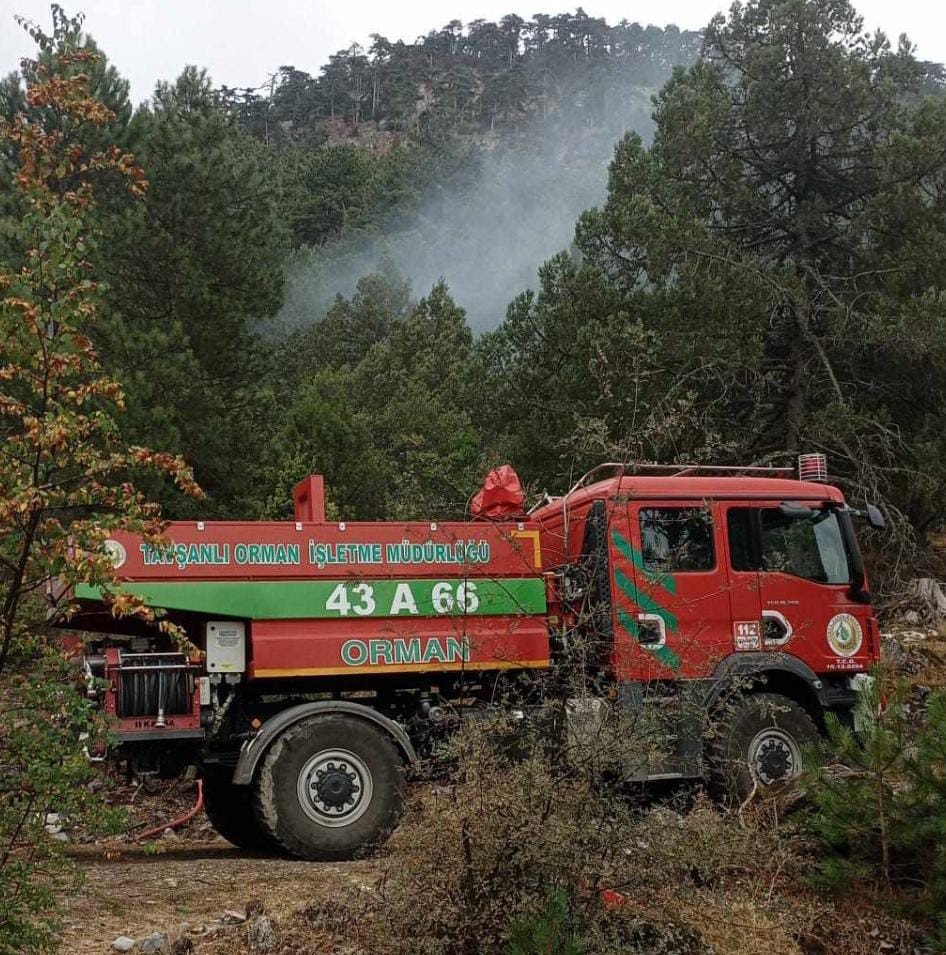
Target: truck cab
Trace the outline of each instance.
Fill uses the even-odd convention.
[[[565,616],[573,627],[593,626],[599,635],[599,674],[632,700],[685,688],[703,700],[712,732],[701,726],[698,741],[689,740],[689,754],[716,779],[716,788],[743,796],[757,781],[774,782],[801,771],[803,746],[822,730],[828,711],[850,721],[859,686],[879,656],[879,636],[853,522],[861,513],[848,507],[840,491],[822,480],[801,480],[789,469],[722,469],[693,466],[643,468],[634,473],[615,465],[613,475],[581,486],[529,515],[540,528],[546,558],[563,569]],[[692,775],[694,762],[677,759],[661,775]],[[570,568],[584,568],[584,586],[569,585]],[[879,514],[871,507],[869,518],[880,525]],[[727,713],[717,704],[729,700]]]

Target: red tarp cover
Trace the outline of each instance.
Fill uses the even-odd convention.
[[[482,487],[473,498],[470,506],[471,514],[474,518],[497,520],[523,517],[525,496],[518,476],[512,466],[504,465],[487,473]]]

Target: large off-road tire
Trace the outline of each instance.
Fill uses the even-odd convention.
[[[283,849],[298,857],[316,860],[338,860],[351,858],[381,843],[395,826],[403,808],[406,789],[403,760],[390,737],[364,720],[337,713],[310,717],[289,727],[270,747],[263,760],[254,787],[254,807],[261,826]]]
[[[710,790],[715,797],[727,804],[736,804],[746,799],[756,787],[761,788],[790,780],[803,772],[803,748],[817,740],[819,733],[816,725],[806,710],[788,697],[774,693],[754,693],[732,702],[720,716],[708,743]]]
[[[204,770],[203,783],[204,809],[213,827],[219,834],[239,848],[254,851],[273,849],[275,845],[256,819],[253,804],[253,793],[251,787],[232,784],[233,768],[211,766]]]

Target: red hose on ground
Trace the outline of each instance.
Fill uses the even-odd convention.
[[[191,820],[203,807],[203,780],[198,778],[197,783],[198,796],[196,804],[185,814],[169,822],[147,830],[137,836],[136,841],[141,841],[159,835],[166,830],[176,828]]]

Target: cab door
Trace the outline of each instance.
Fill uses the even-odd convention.
[[[611,541],[616,648],[628,647],[614,662],[618,679],[644,680],[709,676],[718,661],[729,652],[731,644],[731,614],[717,505],[709,502],[682,501],[630,502],[623,534],[619,525],[612,528]]]
[[[749,506],[735,505],[727,508],[727,534],[734,581],[750,573],[756,574],[761,643],[756,649],[787,652],[804,660],[815,672],[860,670],[869,664],[868,608],[851,598],[852,566],[837,509],[814,503],[810,507],[769,502]],[[749,645],[740,646],[737,638],[735,651],[753,649]],[[734,599],[740,588],[733,586]]]
[[[728,561],[729,595],[732,624],[732,650],[739,652],[761,651],[763,646],[762,608],[760,588],[761,548],[759,533],[759,509],[746,502],[727,502],[720,502],[721,524],[726,537]]]

